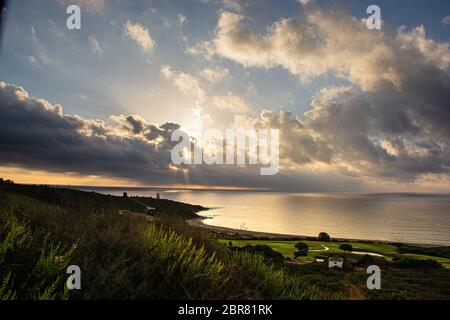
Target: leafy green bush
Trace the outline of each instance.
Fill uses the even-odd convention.
[[[0,300],[25,299],[49,300],[56,299],[67,299],[67,290],[58,290],[64,283],[63,275],[73,255],[76,245],[70,248],[66,248],[60,244],[53,245],[50,241],[50,236],[46,237],[43,242],[34,237],[26,225],[21,224],[12,216],[7,217],[7,213],[3,210],[2,215],[2,225],[0,235]]]
[[[351,244],[341,244],[339,247],[339,249],[344,251],[345,252],[349,252],[353,251],[353,248]]]
[[[307,256],[309,248],[307,244],[302,242],[298,242],[295,246],[297,250],[294,253],[295,258],[299,257],[300,256]]]

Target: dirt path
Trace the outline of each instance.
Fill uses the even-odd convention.
[[[148,215],[144,213],[139,213],[131,212],[127,210],[119,210],[118,213],[120,215],[126,215],[136,217],[145,218],[147,221],[152,222],[156,221],[158,218]]]
[[[135,202],[143,206],[148,210],[155,210],[155,209],[154,207],[150,207],[143,203],[135,199],[133,199]]]

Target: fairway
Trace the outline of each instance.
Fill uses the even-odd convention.
[[[395,257],[399,257],[424,260],[429,259],[437,261],[447,268],[450,267],[450,259],[446,258],[425,255],[406,253],[408,254],[401,254],[397,252],[397,247],[393,245],[384,243],[350,242],[332,242],[310,241],[300,241],[309,245],[309,249],[308,256],[304,257],[300,257],[297,259],[304,261],[313,261],[316,257],[333,255],[334,254],[344,254],[343,250],[339,249],[339,246],[345,243],[352,244],[354,251],[344,253],[356,259],[364,255],[355,253],[359,251],[382,255],[386,260],[390,261]],[[267,240],[220,240],[221,243],[227,244],[231,241],[234,246],[242,247],[248,245],[266,245],[278,252],[282,253],[285,258],[294,258],[295,246],[299,241]]]

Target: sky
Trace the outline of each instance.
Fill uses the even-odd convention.
[[[0,53],[0,176],[27,183],[129,186],[212,186],[228,188],[257,188],[302,191],[393,191],[449,192],[450,144],[450,50],[450,2],[442,1],[270,0],[133,0],[23,0],[8,3]],[[256,166],[216,165],[174,166],[169,155],[175,144],[169,139],[174,131],[180,129],[197,139],[207,129],[280,129],[280,171],[274,176],[262,176]],[[380,6],[383,23],[381,30],[369,30],[365,23],[367,7],[373,4]],[[66,9],[72,3],[81,7],[81,30],[68,30]]]

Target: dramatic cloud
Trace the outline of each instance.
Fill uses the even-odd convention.
[[[358,176],[367,176],[408,181],[413,181],[423,174],[448,174],[450,166],[450,138],[447,132],[432,127],[426,119],[412,108],[407,108],[406,102],[388,90],[385,97],[370,94],[364,95],[359,92],[348,89],[337,90],[333,87],[330,93],[326,88],[314,99],[311,110],[305,114],[304,124],[313,135],[327,143],[328,147],[332,150],[334,164],[339,166]]]
[[[349,87],[332,87],[322,89],[313,100],[310,111],[305,114],[303,121],[290,112],[264,110],[259,118],[237,117],[234,126],[238,128],[271,128],[280,130],[280,164],[283,171],[289,169],[299,172],[306,170],[320,170],[324,175],[332,173],[345,175],[362,179],[381,182],[385,181],[412,182],[422,179],[428,175],[448,175],[450,167],[450,141],[449,136],[428,126],[419,124],[410,110],[400,110],[395,108],[398,100],[387,97],[383,99],[369,95],[363,95]]]
[[[151,36],[148,28],[138,23],[134,23],[128,20],[124,27],[124,35],[135,41],[141,48],[145,52],[151,52],[155,46],[155,43]]]
[[[218,1],[220,5],[230,11],[220,10],[215,30],[208,30],[209,38],[185,50],[192,55],[186,56],[178,70],[166,63],[173,63],[173,56],[155,61],[147,74],[160,73],[162,93],[173,92],[174,87],[192,100],[171,101],[179,97],[154,97],[159,107],[174,104],[180,107],[179,117],[186,117],[184,124],[194,134],[195,121],[210,118],[210,122],[202,127],[269,128],[280,130],[280,175],[260,178],[258,168],[234,166],[197,166],[175,170],[171,164],[170,151],[173,146],[169,135],[181,125],[173,123],[158,125],[150,123],[139,115],[115,115],[106,120],[93,120],[63,113],[62,107],[28,95],[23,88],[1,82],[0,87],[0,165],[12,165],[58,172],[73,172],[131,179],[147,184],[166,183],[186,183],[212,185],[231,185],[326,190],[337,184],[344,189],[356,182],[383,186],[387,183],[426,183],[430,181],[449,181],[450,159],[450,52],[448,43],[436,41],[428,37],[424,26],[393,29],[386,24],[382,30],[369,30],[364,21],[340,12],[326,12],[316,7],[316,0],[298,0],[303,6],[304,18],[281,18],[261,30],[260,21],[242,15],[249,7],[241,7],[237,1]],[[295,78],[300,85],[314,82],[304,92],[319,84],[327,83],[326,87],[316,91],[306,113],[297,115],[291,112],[268,110],[257,112],[259,105],[269,108],[272,97],[264,91],[284,76],[283,80],[274,87],[274,91],[288,83],[287,78]],[[148,27],[127,20],[121,34],[134,41],[145,52],[151,52],[155,46]],[[24,53],[22,60],[39,67],[52,65],[47,50],[32,27],[32,51]],[[87,49],[100,58],[106,44],[90,36]],[[241,72],[242,68],[281,69],[285,72]],[[149,97],[135,102],[130,92],[130,106],[152,104]],[[132,81],[137,91],[148,89],[148,80],[140,88],[138,81]],[[207,111],[196,118],[191,111],[194,104],[197,110]],[[179,15],[177,19],[180,26],[186,22],[185,16]],[[114,89],[120,90],[119,82],[113,81]],[[128,100],[122,99],[121,104],[127,108]],[[281,95],[287,92],[282,89],[273,94]]]
[[[167,123],[160,126],[149,123],[143,118],[137,115],[120,115],[111,117],[112,124],[108,125],[104,121],[86,119],[76,116],[64,114],[61,105],[53,105],[42,99],[30,97],[23,88],[0,81],[0,145],[1,151],[0,166],[24,167],[28,170],[44,170],[56,173],[68,173],[130,180],[138,184],[150,185],[165,184],[186,184],[277,188],[303,190],[338,190],[361,184],[358,181],[331,173],[325,178],[310,173],[292,172],[281,173],[275,176],[265,177],[260,176],[258,167],[238,166],[231,165],[213,166],[202,165],[185,167],[184,170],[178,170],[172,165],[170,153],[176,143],[170,140],[172,132],[180,128],[179,124]],[[271,126],[274,124],[266,114],[254,125],[263,125],[262,121],[269,121]],[[288,122],[294,123],[299,121],[292,116],[282,116]]]
[[[264,110],[258,118],[254,119],[242,117],[237,117],[234,125],[236,128],[275,129],[280,130],[280,163],[285,169],[295,165],[311,165],[319,163],[328,164],[332,163],[333,151],[324,141],[313,136],[311,131],[305,125],[296,115],[290,112]]]
[[[292,115],[268,111],[264,113],[261,125],[282,128],[282,160],[299,164],[312,163],[329,165],[351,175],[412,181],[428,174],[448,174],[450,165],[450,111],[448,104],[450,100],[450,79],[448,71],[450,64],[450,51],[447,43],[440,43],[426,37],[425,29],[422,25],[409,32],[402,26],[397,32],[368,30],[363,21],[335,12],[324,12],[318,9],[306,11],[306,20],[281,19],[269,27],[266,34],[255,33],[246,25],[247,19],[241,15],[229,12],[220,12],[215,38],[212,42],[216,54],[250,67],[269,68],[281,66],[305,82],[330,73],[348,81],[352,85],[344,88],[331,87],[322,89],[312,101],[311,110],[304,115],[303,122]]]
[[[64,114],[61,105],[52,105],[45,100],[29,97],[26,91],[20,87],[0,82],[0,146],[2,151],[0,160],[2,165],[20,165],[27,168],[44,169],[56,172],[77,172],[83,174],[91,174],[142,180],[150,180],[161,181],[167,178],[167,169],[171,161],[169,152],[172,148],[170,137],[172,131],[178,129],[179,125],[168,123],[159,127],[155,125],[146,123],[142,118],[132,116],[126,117],[120,116],[115,119],[117,126],[109,126],[99,120],[89,120],[74,116]]]
[[[424,28],[420,27],[408,34],[402,27],[397,34],[369,31],[362,20],[336,13],[316,10],[309,13],[306,20],[282,19],[270,26],[266,34],[258,34],[245,26],[246,17],[238,14],[227,12],[220,12],[216,35],[213,41],[217,54],[248,66],[267,68],[281,66],[304,81],[332,72],[338,76],[349,80],[367,90],[375,90],[378,86],[389,85],[400,86],[405,72],[417,62],[425,66],[429,63],[435,64],[440,69],[448,68],[450,56],[447,44],[442,44],[426,38]]]

